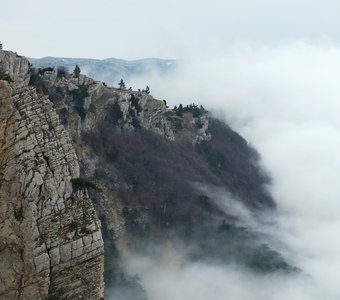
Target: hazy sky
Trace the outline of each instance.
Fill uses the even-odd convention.
[[[28,1],[13,0],[2,3],[0,14],[0,37],[5,49],[9,49],[30,57],[57,56],[102,58],[115,57],[130,59],[147,57],[178,58],[188,57],[192,51],[203,51],[209,55],[223,51],[224,48],[236,42],[281,43],[298,39],[303,39],[313,43],[326,39],[338,42],[340,38],[339,32],[340,24],[340,1],[336,0],[193,0],[146,0],[142,1],[136,0],[102,0],[92,1],[86,0],[60,1],[33,0]]]

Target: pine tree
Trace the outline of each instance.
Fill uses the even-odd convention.
[[[182,104],[179,104],[179,105],[176,111],[176,115],[181,117],[183,115],[184,109]]]
[[[126,88],[125,83],[122,78],[118,84],[119,85],[119,89],[125,89]]]
[[[3,50],[3,46],[1,42],[0,43],[0,50]]]
[[[79,66],[77,65],[76,65],[74,70],[73,73],[76,78],[78,78],[80,74],[81,70]]]

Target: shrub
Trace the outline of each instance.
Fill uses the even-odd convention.
[[[201,116],[206,113],[207,113],[207,110],[201,105],[199,106],[193,103],[189,105],[188,104],[185,108],[181,103],[178,107],[178,109],[175,105],[174,109],[177,115],[180,116],[184,113],[190,112],[194,118],[197,118]]]
[[[145,90],[142,91],[145,92],[145,93],[150,94],[150,90],[149,86],[146,86]]]
[[[73,231],[77,230],[78,226],[77,222],[74,221],[70,223],[69,222],[68,227],[69,231]]]
[[[142,109],[139,103],[140,99],[136,97],[132,94],[131,95],[130,101],[131,105],[132,106],[136,109],[137,113],[137,114],[142,111]]]
[[[123,117],[124,115],[117,101],[116,103],[107,106],[106,110],[105,121],[107,121],[112,124],[115,125],[119,124],[119,122]]]
[[[224,169],[225,159],[224,155],[220,152],[214,148],[212,146],[209,142],[205,141],[202,141],[196,145],[196,151],[204,156],[212,169],[216,172],[220,172]]]
[[[125,89],[126,88],[125,83],[123,79],[122,78],[118,84],[119,85],[119,89]]]
[[[81,70],[78,65],[76,65],[74,71],[73,70],[74,77],[79,78],[79,76],[81,72]]]
[[[265,272],[283,271],[288,272],[294,272],[299,271],[287,263],[279,253],[273,250],[266,244],[262,244],[257,247],[248,253],[247,257],[246,262],[250,267],[256,271]]]
[[[85,98],[89,96],[88,91],[88,87],[84,85],[78,85],[78,89],[73,90],[69,92],[73,97],[73,99],[75,103],[74,108],[76,109],[82,120],[86,117],[86,113],[87,113],[86,109],[84,107],[85,102]]]
[[[213,207],[213,206],[210,201],[209,197],[205,195],[201,195],[196,198],[196,200],[197,204],[203,209],[207,211],[211,211]]]
[[[17,220],[18,221],[22,221],[23,217],[23,209],[21,205],[19,208],[14,210],[14,215]]]
[[[57,78],[61,78],[63,77],[65,78],[69,76],[68,70],[64,67],[63,66],[59,66],[57,69]],[[52,70],[54,69],[52,68],[51,68]]]
[[[74,188],[78,189],[81,188],[91,188],[99,192],[102,192],[102,189],[98,186],[96,182],[92,180],[87,178],[80,177],[78,178],[71,179],[72,184]]]
[[[64,96],[63,89],[60,87],[55,87],[57,88],[53,88],[51,92],[49,94],[49,98],[52,102],[56,103],[55,102],[63,100]]]
[[[175,130],[179,130],[183,129],[183,125],[182,124],[181,119],[177,118],[173,118],[172,120],[172,124]]]
[[[83,107],[85,103],[85,98],[89,96],[88,91],[88,90],[87,86],[83,85],[78,85],[78,89],[73,90],[69,92],[72,95],[75,102],[75,106],[79,107]]]

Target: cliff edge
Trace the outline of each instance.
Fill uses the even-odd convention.
[[[99,299],[103,297],[104,290],[103,271],[103,245],[100,222],[93,207],[86,188],[75,184],[79,176],[79,167],[76,154],[69,137],[47,96],[37,93],[35,88],[27,85],[30,77],[29,70],[29,61],[10,51],[0,51],[0,62],[3,76],[0,81],[0,242],[0,299]]]

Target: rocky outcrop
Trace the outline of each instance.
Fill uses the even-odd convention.
[[[102,82],[96,81],[81,74],[77,77],[73,75],[58,74],[58,68],[47,68],[33,70],[35,79],[32,83],[34,86],[40,85],[45,94],[49,94],[51,99],[55,106],[57,111],[63,120],[63,123],[70,133],[74,140],[79,139],[83,133],[89,132],[94,130],[104,121],[108,121],[112,123],[117,131],[124,132],[132,132],[139,128],[143,128],[165,137],[169,140],[174,141],[182,136],[180,129],[186,129],[185,137],[191,140],[193,144],[210,140],[208,113],[205,113],[195,117],[191,114],[187,114],[186,118],[182,119],[175,115],[175,111],[168,108],[165,101],[157,100],[144,91],[136,91],[106,87]]]
[[[17,81],[17,84],[20,84],[27,85],[29,81],[30,77],[29,67],[30,65],[27,59],[26,58],[21,56],[16,53],[9,51],[1,51],[0,49],[0,67],[8,73],[10,77],[13,81]]]
[[[26,86],[27,81],[28,61],[5,51],[0,51],[0,59],[15,82],[11,83],[0,80],[0,249],[0,299],[46,299],[51,296],[60,299],[100,299],[104,293],[103,270],[103,243],[100,223],[93,207],[85,184],[79,184],[79,167],[76,154],[68,135],[61,124],[59,118],[47,97],[37,93],[35,88]]]

